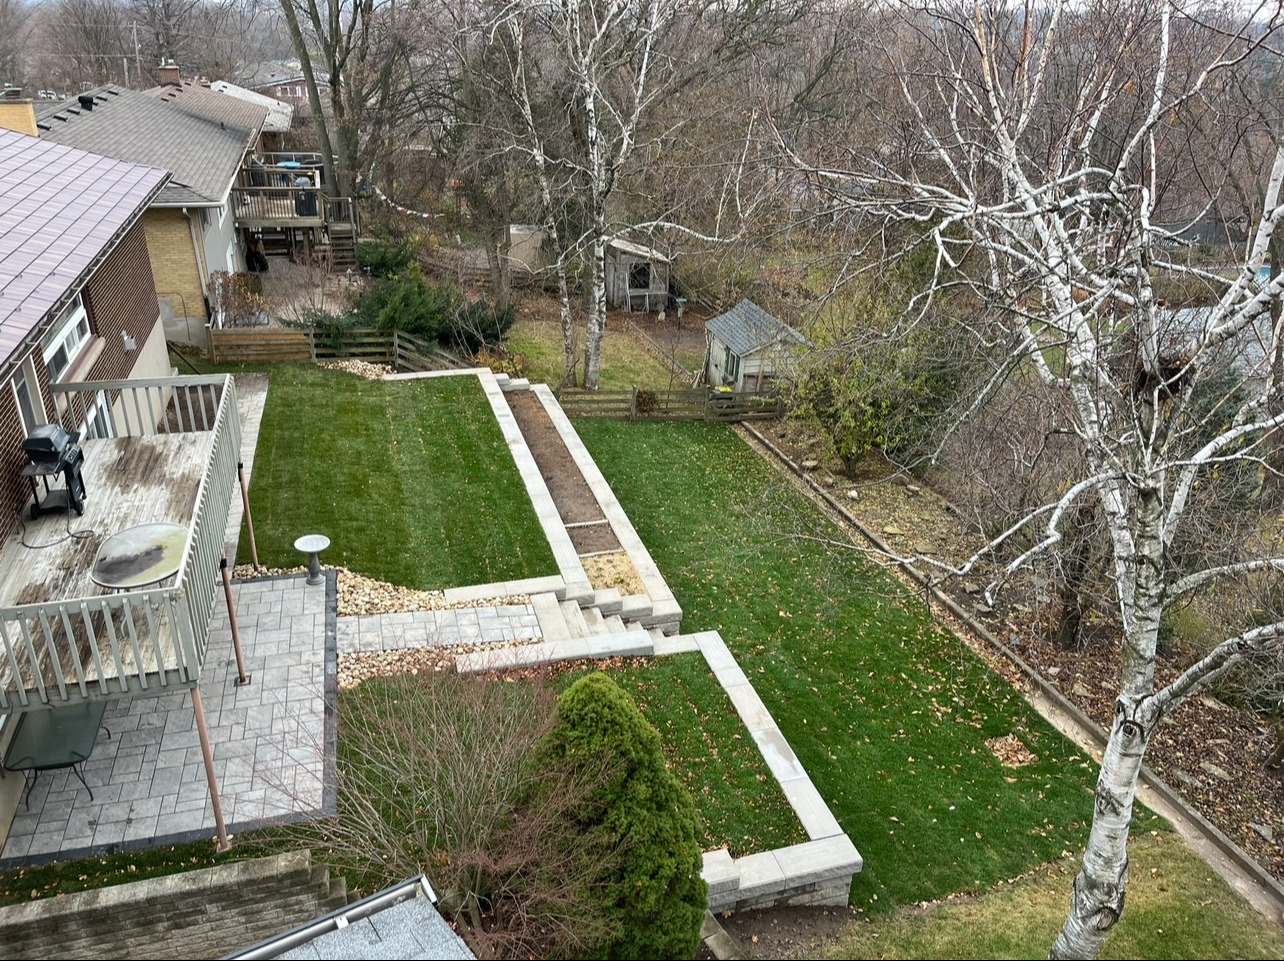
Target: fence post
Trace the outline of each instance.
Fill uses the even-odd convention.
[[[211,362],[217,364],[219,361],[216,332],[214,328],[211,326],[209,335],[210,339],[210,350]]]
[[[310,329],[306,331],[308,344],[309,356],[311,362],[315,364],[317,362],[315,338],[315,331]]]
[[[400,331],[394,327],[392,339],[392,347],[393,355],[391,359],[391,365],[393,368],[394,372],[398,370],[401,353],[400,340]]]
[[[636,386],[632,389],[630,409],[630,420],[637,420],[637,390]]]

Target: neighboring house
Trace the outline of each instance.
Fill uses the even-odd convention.
[[[310,116],[310,107],[306,82],[302,72],[302,66],[299,60],[274,60],[257,65],[252,69],[243,70],[239,79],[240,85],[263,95],[294,105],[301,116]],[[328,73],[316,71],[314,76],[324,108],[329,105],[329,86]]]
[[[0,130],[0,381],[0,518],[0,546],[13,534],[9,523],[30,498],[28,482],[17,474],[26,461],[21,444],[34,428],[58,418],[50,384],[166,376],[170,368],[141,218],[169,177],[163,170],[112,159],[8,130]],[[78,428],[87,436],[99,436],[107,428],[107,398],[101,393]]]
[[[729,387],[736,391],[770,389],[778,377],[793,375],[799,350],[811,347],[810,341],[803,335],[766,312],[746,298],[730,310],[706,321],[706,377],[711,387]]]
[[[144,164],[170,171],[171,179],[150,206],[143,218],[156,286],[169,339],[203,344],[205,325],[210,315],[210,275],[217,271],[237,272],[245,270],[245,240],[237,228],[233,189],[246,154],[256,147],[268,109],[217,93],[196,84],[178,82],[140,93],[110,85],[94,89],[66,102],[38,106],[36,117],[40,138],[132,163]]]
[[[264,134],[285,135],[291,130],[295,109],[294,105],[225,81],[210,82],[209,89],[217,93],[239,99],[265,108],[269,112],[262,129]],[[280,143],[274,145],[279,149]]]
[[[669,258],[655,250],[620,238],[608,240],[605,258],[605,276],[607,303],[611,307],[648,312],[663,310],[668,302],[672,272]]]

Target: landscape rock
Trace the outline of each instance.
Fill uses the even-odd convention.
[[[1268,825],[1254,822],[1250,824],[1251,829],[1269,843],[1273,843],[1274,837],[1273,829]]]
[[[803,470],[808,471],[813,471],[819,467],[819,461],[815,459],[807,459],[802,461],[800,465]]]
[[[1230,782],[1234,780],[1233,776],[1222,768],[1211,762],[1203,761],[1200,765],[1201,770],[1224,781]]]

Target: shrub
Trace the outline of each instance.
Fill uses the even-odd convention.
[[[310,306],[303,309],[297,319],[282,317],[281,322],[284,326],[314,331],[320,340],[336,352],[342,348],[346,335],[357,323],[357,318],[352,314],[342,314],[326,310],[323,308]]]
[[[511,306],[500,311],[484,300],[459,306],[451,317],[448,336],[452,347],[470,355],[476,353],[486,346],[500,344],[515,320],[515,311]]]
[[[455,288],[447,284],[430,285],[416,265],[403,272],[380,280],[358,298],[356,312],[361,325],[387,332],[398,330],[431,340],[439,340],[449,331],[461,299]]]
[[[557,722],[544,741],[541,763],[549,768],[603,770],[602,786],[593,792],[578,818],[586,845],[618,853],[618,860],[606,866],[592,889],[601,900],[599,913],[616,922],[614,934],[593,948],[589,956],[601,958],[690,958],[698,945],[708,890],[702,878],[701,824],[691,796],[666,764],[657,730],[645,719],[630,696],[604,674],[596,673],[577,680],[559,699]]]
[[[388,235],[361,240],[357,247],[357,258],[359,265],[375,278],[388,278],[402,273],[409,269],[414,262],[414,248],[409,239]]]

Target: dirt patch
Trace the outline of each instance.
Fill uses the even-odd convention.
[[[782,907],[752,911],[718,914],[717,919],[724,929],[740,945],[744,958],[815,958],[831,945],[844,927],[861,916],[857,910],[846,907],[817,908]],[[696,957],[706,959],[714,956],[702,947]]]
[[[585,526],[568,527],[568,533],[576,551],[579,555],[614,551],[618,551],[621,546],[608,522],[604,520],[599,523],[595,522]]]
[[[628,554],[622,550],[616,553],[581,558],[581,562],[593,588],[599,590],[614,588],[623,596],[646,594],[646,589]]]
[[[532,392],[522,391],[505,396],[558,510],[564,525],[598,520],[605,518],[600,507],[539,399]],[[616,540],[612,547],[620,548]],[[610,550],[610,546],[598,549]]]

